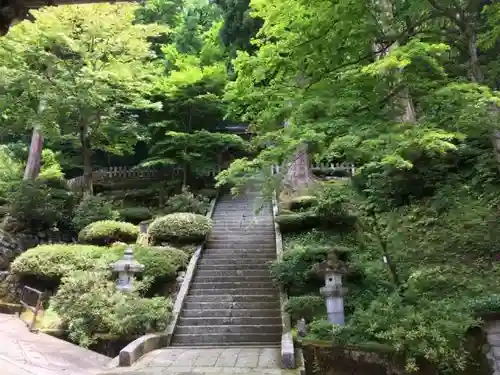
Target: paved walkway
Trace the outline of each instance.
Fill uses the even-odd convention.
[[[119,368],[107,371],[101,374],[148,375],[211,375],[219,374],[250,375],[293,375],[298,374],[298,370],[280,370],[280,348],[237,348],[233,347],[212,349],[198,348],[173,348],[156,350],[146,355],[130,368]]]
[[[0,375],[81,375],[92,374],[101,370],[110,362],[110,358],[93,352],[45,334],[30,333],[25,325],[16,316],[0,314]]]

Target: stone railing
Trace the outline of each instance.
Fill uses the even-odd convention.
[[[164,168],[138,167],[110,167],[98,170],[92,172],[92,180],[94,184],[104,184],[127,180],[150,180],[176,176],[182,175],[183,171],[182,167],[175,166],[173,167]],[[84,176],[80,176],[68,180],[68,187],[72,190],[80,190],[84,185]],[[214,168],[205,170],[197,174],[207,177],[215,177],[220,172],[220,168]]]
[[[355,165],[351,163],[311,163],[311,169],[314,173],[321,174],[325,174],[329,175],[324,178],[326,179],[347,179],[355,175],[356,171]],[[286,171],[286,169],[279,165],[274,165],[272,168],[272,173],[275,174]],[[335,173],[339,173],[339,176],[335,176]]]

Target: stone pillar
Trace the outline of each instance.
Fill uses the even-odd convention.
[[[343,325],[345,324],[344,299],[344,292],[342,287],[342,283],[340,280],[338,285],[325,285],[325,287],[321,288],[320,292],[325,299],[329,322],[333,324]],[[341,275],[334,275],[334,278],[341,280]]]
[[[345,323],[344,299],[347,289],[342,286],[342,276],[346,271],[345,265],[340,261],[338,259],[336,255],[332,252],[326,261],[318,266],[317,272],[325,277],[325,286],[320,289],[320,292],[325,299],[329,322],[333,324],[344,325]]]

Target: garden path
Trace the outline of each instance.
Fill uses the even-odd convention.
[[[94,374],[103,368],[110,362],[110,358],[42,333],[31,333],[20,319],[14,315],[0,314],[0,374],[5,375],[87,375]]]
[[[279,347],[231,347],[216,348],[192,348],[172,347],[156,350],[147,354],[131,367],[123,367],[111,369],[102,372],[101,375],[227,375],[297,375],[299,370],[286,370],[280,369],[281,357]]]

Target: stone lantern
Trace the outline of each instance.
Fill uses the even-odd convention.
[[[112,270],[118,274],[118,279],[116,285],[118,290],[125,292],[130,292],[132,289],[132,283],[135,274],[143,271],[145,266],[139,263],[134,259],[133,254],[133,250],[131,247],[127,247],[124,252],[123,258],[112,264]]]
[[[345,265],[337,257],[335,253],[331,252],[326,261],[317,266],[317,271],[325,280],[325,286],[320,289],[320,292],[325,299],[329,323],[340,325],[345,325],[344,296],[348,289],[342,286],[342,276],[347,272]]]

